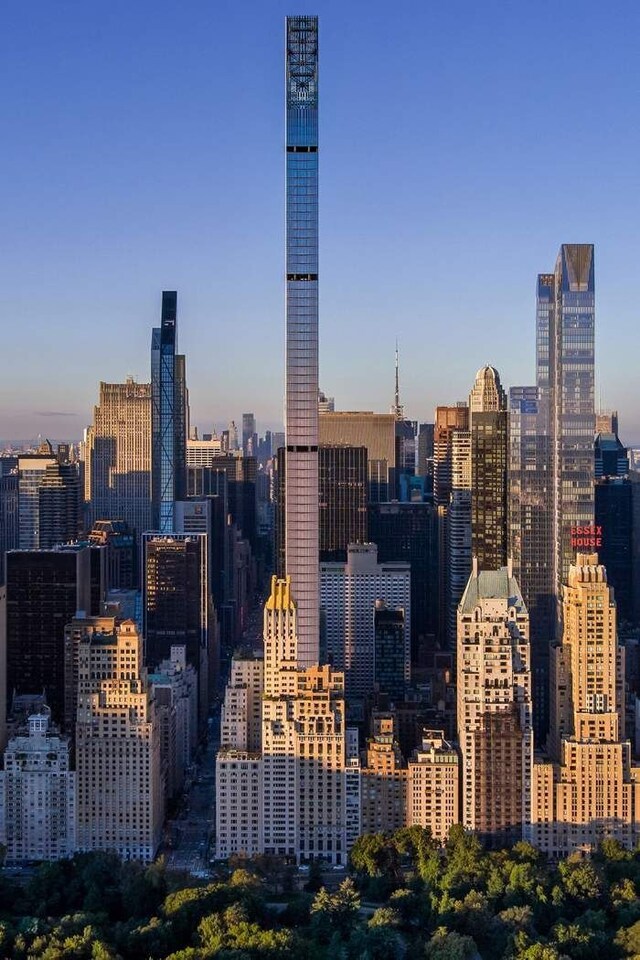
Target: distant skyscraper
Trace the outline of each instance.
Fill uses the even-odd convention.
[[[152,528],[151,472],[151,384],[138,383],[129,377],[124,384],[101,383],[99,403],[94,409],[94,422],[87,432],[87,454],[85,462],[85,495],[89,502],[89,526],[97,520],[124,520],[134,532],[139,541],[142,533]]]
[[[386,502],[396,497],[398,465],[398,453],[397,432],[399,423],[394,414],[379,414],[368,411],[322,412],[319,421],[319,436],[321,446],[339,446],[366,447],[369,478],[369,489],[368,498],[370,502]]]
[[[435,423],[419,423],[417,443],[416,472],[419,476],[429,478],[430,482],[427,486],[427,492],[432,494],[433,490],[434,454],[434,447]]]
[[[608,581],[615,590],[618,619],[620,623],[633,621],[633,485],[629,477],[629,462],[626,448],[614,433],[598,433],[594,443],[595,462],[595,530],[591,531],[602,563],[606,568]]]
[[[553,558],[553,572],[556,595],[565,581],[576,549],[577,529],[594,525],[594,481],[593,440],[595,425],[594,392],[594,340],[595,322],[594,249],[592,244],[563,244],[559,251],[554,273],[541,275],[538,280],[537,335],[538,384],[543,411],[548,411],[548,429],[550,440],[552,487],[552,542],[555,546]]]
[[[161,326],[152,330],[151,365],[152,426],[152,475],[153,525],[162,533],[171,533],[174,528],[174,502],[184,496],[185,478],[185,450],[187,434],[187,405],[185,375],[185,358],[176,354],[177,336],[177,292],[164,290],[162,297]]]
[[[319,483],[320,557],[321,561],[333,561],[346,560],[348,544],[365,542],[367,538],[367,452],[365,447],[337,447],[319,446]]]
[[[257,456],[257,443],[256,420],[254,413],[244,413],[242,416],[242,451],[244,456]]]
[[[297,603],[298,659],[301,666],[306,667],[318,662],[319,651],[318,490],[318,96],[318,18],[313,16],[287,17],[286,26],[286,390],[285,394],[287,463],[286,504],[286,567]]]
[[[471,510],[472,554],[478,558],[478,565],[480,570],[494,570],[505,564],[507,557],[507,447],[508,419],[506,395],[501,385],[498,370],[488,365],[479,370],[469,398],[469,409],[471,448]]]
[[[510,565],[499,570],[479,571],[476,560],[458,611],[458,736],[462,759],[462,821],[466,827],[476,832],[492,845],[503,846],[528,836],[531,813],[531,776],[533,756],[533,740],[531,722],[531,684],[529,658],[529,617]]]
[[[17,466],[2,473],[4,464],[0,464],[0,584],[5,583],[5,555],[8,550],[18,549],[19,545],[19,482]]]
[[[46,440],[40,447],[37,453],[20,455],[18,459],[19,515],[19,549],[37,549],[40,545],[39,539],[40,525],[40,486],[48,465],[53,467],[58,463],[50,442]]]
[[[80,478],[76,464],[63,464],[57,463],[47,465],[39,485],[39,520],[38,547],[46,549],[58,544],[74,540],[78,537],[81,528],[80,505],[81,501]]]

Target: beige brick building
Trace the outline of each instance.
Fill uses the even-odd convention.
[[[551,729],[549,741],[550,759],[537,759],[534,765],[532,817],[532,841],[553,857],[594,849],[603,837],[613,836],[628,848],[634,847],[640,838],[640,769],[632,766],[630,742],[624,738],[624,650],[617,642],[615,594],[607,583],[606,570],[598,561],[597,554],[579,554],[569,569],[568,582],[563,588],[563,639],[552,652]]]
[[[476,832],[490,844],[501,846],[527,836],[531,813],[531,783],[533,752],[531,717],[531,686],[529,632],[529,616],[510,565],[494,571],[479,571],[475,559],[472,572],[458,609],[457,722],[462,764],[462,822],[468,828]]]
[[[430,830],[433,837],[442,842],[446,839],[451,826],[460,821],[459,782],[459,755],[453,746],[445,740],[443,731],[424,729],[421,746],[415,750],[408,764],[407,803],[406,822],[408,826],[417,825]]]
[[[160,735],[152,692],[142,661],[142,640],[133,621],[125,621],[117,625],[114,633],[93,633],[81,640],[78,649],[78,708],[76,726],[77,807],[78,813],[77,841],[79,850],[115,850],[123,859],[153,860],[161,838],[164,804],[161,783]]]

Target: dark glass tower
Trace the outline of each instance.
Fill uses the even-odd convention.
[[[297,604],[298,662],[304,667],[317,663],[319,656],[319,561],[318,472],[318,19],[314,16],[293,16],[286,19],[286,397],[285,402],[287,475],[285,529],[286,572],[291,578],[291,588]]]
[[[162,533],[171,533],[174,528],[174,502],[185,495],[185,462],[187,407],[187,399],[184,356],[176,354],[177,317],[177,292],[165,290],[162,295],[161,326],[152,330],[151,361],[152,432],[152,482],[153,526]]]

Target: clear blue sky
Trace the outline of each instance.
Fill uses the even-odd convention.
[[[398,1],[325,0],[305,9],[270,0],[90,0],[5,0],[0,35],[0,285],[3,340],[0,356],[0,438],[77,437],[91,417],[99,380],[148,379],[150,329],[158,321],[161,289],[178,289],[180,345],[187,354],[193,420],[203,426],[254,410],[261,428],[281,420],[283,349],[283,20],[285,13],[319,13],[321,20],[321,384],[342,409],[387,409],[392,399],[394,342],[400,340],[403,397],[409,416],[430,420],[434,405],[466,397],[477,368],[488,361],[498,367],[505,386],[533,382],[535,274],[552,268],[560,242],[595,242],[599,384],[603,404],[620,408],[622,438],[640,445],[640,378],[638,371],[640,268],[640,126],[638,122],[640,3],[629,0],[604,5],[596,0]]]

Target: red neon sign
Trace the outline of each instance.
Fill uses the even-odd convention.
[[[571,544],[572,548],[585,547],[593,548],[602,546],[602,525],[589,525],[585,526],[571,526]]]

